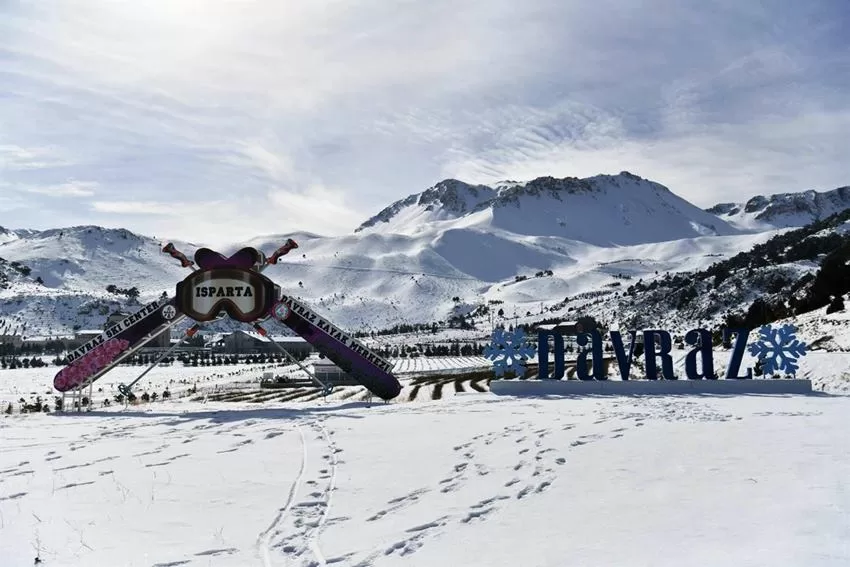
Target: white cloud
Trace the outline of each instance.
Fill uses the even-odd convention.
[[[363,221],[364,216],[351,206],[343,192],[314,184],[304,191],[273,189],[258,197],[249,196],[216,202],[200,201],[192,204],[184,203],[177,207],[172,207],[169,217],[160,219],[156,224],[156,234],[166,234],[189,241],[202,242],[215,247],[225,247],[234,243],[243,242],[264,234],[284,234],[299,231],[305,231],[328,235],[344,234]]]
[[[62,156],[62,151],[54,147],[24,147],[13,144],[0,144],[0,170],[15,171],[38,170],[46,168],[69,165],[72,163]]]
[[[29,193],[45,195],[52,197],[89,197],[95,195],[98,184],[91,182],[72,181],[60,184],[40,187],[27,187],[23,190]]]
[[[341,234],[360,224],[365,219],[342,190],[328,188],[314,183],[303,192],[296,192],[284,190],[272,190],[269,194],[269,201],[274,210],[273,214],[293,228],[286,228],[285,231],[296,230],[311,230],[326,234]]]
[[[842,2],[801,3],[681,0],[664,2],[653,10],[620,0],[545,0],[393,1],[155,0],[139,3],[82,0],[72,3],[20,3],[7,7],[0,24],[5,56],[0,89],[0,176],[12,187],[33,188],[30,211],[16,211],[12,221],[33,228],[76,222],[96,222],[202,241],[206,234],[245,235],[280,232],[285,225],[320,233],[350,230],[391,202],[450,175],[475,182],[542,175],[582,176],[626,170],[661,182],[700,205],[761,194],[847,185],[850,165],[841,151],[849,145],[850,77],[838,71],[850,64],[845,37],[850,18]],[[96,193],[96,202],[62,200],[62,207],[45,203],[44,194],[89,197]],[[92,186],[69,185],[67,179],[85,179]]]
[[[187,210],[188,204],[184,203],[173,203],[150,201],[93,201],[91,205],[92,210],[99,213],[108,213],[126,215],[160,215],[164,216],[179,215]]]
[[[455,149],[452,158],[444,167],[443,175],[485,183],[508,179],[523,180],[545,175],[582,177],[627,170],[663,183],[684,197],[701,206],[709,206],[723,200],[743,201],[759,192],[771,194],[788,190],[827,189],[847,184],[850,179],[850,163],[842,159],[843,148],[850,147],[850,111],[842,113],[815,112],[791,118],[755,124],[716,125],[690,129],[678,134],[655,140],[629,140],[616,135],[620,127],[615,119],[599,119],[591,125],[594,131],[582,128],[581,141],[571,140],[570,131],[557,133],[556,127],[524,126],[504,129],[499,142],[483,148]],[[557,120],[547,119],[546,124],[557,125]],[[827,162],[831,167],[818,167]]]

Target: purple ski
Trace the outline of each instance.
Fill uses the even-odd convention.
[[[326,357],[380,398],[387,400],[394,398],[400,393],[402,388],[398,380],[392,374],[393,364],[380,356],[349,334],[343,331],[316,313],[310,308],[291,297],[283,295],[273,309],[274,317],[307,341]]]

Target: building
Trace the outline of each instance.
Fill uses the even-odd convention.
[[[62,350],[69,350],[75,347],[76,343],[74,335],[56,335],[54,336],[28,336],[23,338],[23,347],[28,347],[33,349],[42,350],[48,347],[55,348],[58,352]],[[2,343],[2,337],[0,337],[0,343]]]
[[[552,331],[565,336],[576,336],[582,332],[583,332],[581,325],[575,321],[562,321],[551,324],[538,325],[536,328],[541,331]]]
[[[264,336],[252,331],[237,330],[229,334],[223,336],[220,340],[223,344],[225,352],[231,354],[252,354],[267,353],[272,354],[280,352],[279,346],[295,357],[308,355],[315,350],[305,339],[295,336],[272,335]]]
[[[12,346],[15,348],[20,348],[23,343],[23,337],[19,335],[15,334],[10,335],[8,334],[0,334],[0,344],[7,344]]]
[[[311,358],[306,361],[306,366],[317,379],[326,384],[339,385],[358,385],[359,383],[353,377],[327,358]]]
[[[74,339],[77,344],[80,345],[84,344],[93,339],[99,336],[103,333],[103,330],[93,329],[88,329],[84,330],[78,330],[75,332]]]
[[[589,333],[595,330],[600,331],[600,324],[591,316],[585,315],[571,321],[560,321],[550,324],[540,324],[535,327],[534,331],[544,331],[553,332],[561,335],[565,339],[565,343],[574,343],[577,336],[584,333]]]
[[[226,346],[225,338],[230,334],[228,333],[220,333],[208,334],[198,333],[203,338],[205,347],[208,348],[214,352],[225,352]]]
[[[107,329],[118,323],[123,320],[131,314],[121,311],[115,311],[107,316],[106,322],[103,329]]]

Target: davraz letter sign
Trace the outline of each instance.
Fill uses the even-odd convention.
[[[749,329],[722,329],[722,338],[725,345],[732,341],[732,351],[725,375],[725,379],[753,379],[753,368],[747,368],[744,374],[740,375],[744,355],[746,351],[764,361],[763,369],[766,375],[779,372],[795,376],[798,366],[798,359],[806,354],[806,345],[795,336],[796,330],[791,324],[778,327],[764,326],[758,330],[758,340],[748,345]],[[564,336],[553,330],[539,330],[537,338],[537,349],[528,343],[522,328],[510,333],[498,328],[484,355],[494,361],[494,367],[498,376],[512,370],[518,377],[525,373],[525,362],[537,354],[539,379],[561,379],[565,376],[564,347]],[[652,329],[642,331],[646,379],[678,380],[673,367],[671,333],[665,330]],[[715,379],[712,334],[708,329],[694,329],[685,333],[684,342],[691,347],[685,358],[685,375],[690,380]],[[604,347],[601,333],[594,331],[577,334],[576,341],[580,348],[576,361],[576,376],[582,380],[607,380],[603,365]],[[620,331],[610,331],[609,335],[621,380],[628,380],[637,343],[637,331],[630,331],[627,346]],[[550,375],[550,338],[554,344],[554,368]]]

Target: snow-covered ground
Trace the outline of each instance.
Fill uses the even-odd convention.
[[[134,386],[134,391],[140,394],[146,391],[160,394],[167,389],[174,395],[196,387],[199,391],[212,388],[251,384],[256,386],[266,372],[298,378],[308,378],[296,365],[254,364],[240,364],[229,366],[195,367],[176,364],[156,367]],[[21,397],[28,401],[38,396],[50,403],[57,393],[52,386],[54,377],[61,367],[48,366],[39,368],[6,370],[0,370],[0,411],[10,403],[16,404]],[[474,356],[460,357],[427,357],[394,359],[394,374],[401,379],[424,375],[448,375],[490,368],[493,364],[485,358]],[[96,382],[93,391],[93,398],[97,406],[105,399],[118,395],[118,385],[132,383],[147,367],[118,365]]]
[[[231,366],[193,367],[176,363],[170,366],[160,366],[148,373],[133,389],[139,394],[144,392],[161,394],[167,388],[174,396],[196,387],[199,392],[237,387],[256,387],[265,372],[299,378],[308,377],[294,365],[254,364],[240,364]],[[850,315],[842,312],[819,319],[813,317],[799,319],[800,337],[807,342],[824,335],[824,328],[830,328],[830,340],[843,350],[834,352],[819,350],[812,351],[800,359],[798,377],[812,380],[814,389],[830,393],[850,393],[850,352],[845,352],[848,345],[847,319]],[[492,369],[492,361],[478,356],[393,358],[395,375],[403,382],[404,390],[397,400],[405,400],[414,387],[421,398],[429,399],[433,384],[411,384],[408,379],[427,376],[444,376],[449,378],[453,375]],[[0,410],[5,409],[8,403],[16,404],[21,397],[28,401],[40,396],[49,403],[56,394],[52,387],[53,379],[60,367],[49,366],[31,369],[0,370]],[[118,394],[118,385],[132,383],[146,368],[142,366],[117,366],[94,384],[93,399],[97,408],[107,398],[111,398]],[[720,376],[724,376],[731,352],[718,348],[713,351],[715,369]],[[686,350],[673,349],[674,374],[684,379]],[[639,357],[631,372],[632,379],[643,378],[643,357]],[[740,374],[753,367],[757,361],[750,354],[744,354]],[[609,379],[619,379],[619,370],[615,361],[609,364]],[[350,390],[342,390],[331,399],[348,399],[351,395]],[[450,396],[454,393],[448,387],[441,395]]]
[[[31,566],[37,554],[47,566],[275,566],[279,565],[551,567],[598,565],[648,566],[717,565],[836,567],[850,564],[850,435],[850,397],[800,396],[514,399],[484,393],[414,404],[311,403],[282,406],[165,402],[137,411],[112,411],[65,415],[16,415],[0,419],[0,548],[4,567]]]
[[[244,381],[259,381],[263,372],[269,369],[264,365],[250,364],[210,367],[191,367],[176,363],[171,366],[157,367],[145,376],[133,389],[140,394],[145,391],[161,393],[167,388],[173,395],[194,387],[204,388]],[[40,368],[28,369],[0,370],[0,404],[15,403],[21,398],[28,400],[40,396],[49,403],[52,403],[52,396],[59,395],[52,387],[54,377],[61,367],[49,366]],[[96,403],[118,394],[117,387],[121,384],[128,384],[133,381],[145,370],[147,366],[126,366],[118,365],[95,383],[93,391],[93,398]]]

